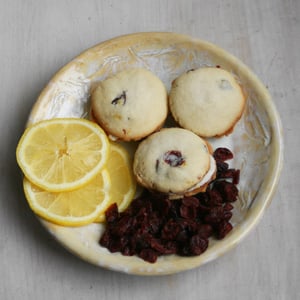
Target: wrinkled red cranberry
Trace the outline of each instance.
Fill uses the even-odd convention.
[[[240,171],[239,169],[235,169],[232,177],[233,181],[231,182],[236,185],[239,184],[240,178]]]
[[[106,221],[107,223],[111,223],[115,221],[118,217],[119,216],[118,207],[116,203],[113,203],[113,204],[109,206],[105,213]]]
[[[133,248],[128,245],[126,246],[122,249],[121,250],[120,252],[125,256],[132,256],[136,254]]]
[[[174,240],[180,231],[181,229],[179,224],[175,221],[171,219],[171,220],[168,221],[163,228],[161,233],[161,237],[166,240]]]
[[[207,249],[208,245],[208,240],[203,238],[202,237],[198,235],[195,235],[191,237],[190,242],[189,249],[190,247],[190,255],[199,255],[205,251]]]
[[[108,248],[110,243],[111,238],[110,234],[108,230],[105,230],[100,239],[100,245],[106,248]]]
[[[158,257],[158,253],[154,250],[150,248],[147,248],[140,251],[142,252],[139,253],[139,257],[146,261],[150,262],[151,263],[157,262],[156,261]]]
[[[207,206],[207,204],[200,204],[198,210],[199,208],[199,215],[202,216],[203,216],[210,211],[211,207]]]
[[[158,233],[162,225],[163,221],[160,217],[158,213],[159,212],[154,212],[149,216],[148,223],[149,227],[149,231],[153,234],[154,234]]]
[[[232,183],[224,180],[215,182],[213,189],[214,188],[215,189],[222,195],[224,203],[225,202],[235,202],[237,199],[238,194],[238,190],[236,186],[233,183]]]
[[[118,220],[114,221],[116,222],[114,226],[111,229],[111,233],[117,236],[121,237],[125,235],[130,233],[130,230],[133,222],[133,218],[129,216],[125,215],[126,216],[121,216]]]
[[[216,190],[208,190],[207,193],[209,197],[208,196],[208,200],[206,204],[211,207],[220,206],[222,205],[223,201],[222,195]]]
[[[185,163],[185,161],[184,157],[183,157],[181,152],[176,150],[173,150],[165,152],[163,158],[166,163],[172,167],[176,167],[180,166]]]
[[[164,253],[165,251],[165,247],[160,239],[152,238],[150,244],[151,248],[161,253]]]
[[[115,252],[119,252],[123,249],[126,244],[127,240],[126,241],[126,237],[121,237],[123,238],[116,239],[112,239],[109,244],[108,248],[110,252],[115,253]]]
[[[189,235],[187,231],[185,230],[181,230],[183,231],[180,231],[178,235],[176,237],[176,241],[180,244],[181,244],[185,245],[186,243],[189,239]]]
[[[152,237],[149,233],[142,233],[138,232],[136,236],[135,234],[135,242],[136,250],[138,251],[147,248],[151,247],[150,246],[151,241]]]
[[[198,232],[197,232],[199,236],[199,237],[207,239],[211,236],[212,236],[213,232],[213,227],[211,225],[207,224],[200,224],[198,227]]]
[[[163,215],[168,215],[170,211],[172,204],[171,200],[167,198],[162,198],[164,199],[156,199],[152,202],[153,204],[153,208],[161,212],[159,213]]]
[[[181,201],[182,200],[172,200],[171,203],[171,205],[169,213],[169,218],[171,218],[176,219],[181,217],[180,213]]]
[[[213,207],[210,211],[205,217],[204,219],[205,223],[210,224],[216,224],[221,222],[224,218],[224,211],[223,207],[217,206],[218,207]]]
[[[240,170],[232,169],[228,169],[226,170],[220,171],[218,175],[218,178],[227,179],[232,179],[232,183],[234,184],[238,184],[239,182],[240,174]]]
[[[178,247],[176,241],[166,241],[165,244],[165,249],[164,253],[161,254],[177,254],[178,252]]]
[[[197,208],[193,206],[187,206],[183,204],[182,204],[180,208],[180,215],[184,218],[189,219],[193,219],[197,217]]]
[[[199,205],[199,200],[195,197],[184,197],[182,200],[182,204],[189,207],[198,207]]]
[[[229,221],[231,219],[232,215],[233,215],[231,211],[224,211],[224,220]]]
[[[233,210],[234,207],[232,207],[234,206],[229,203],[225,203],[223,207],[224,211],[229,211]]]
[[[153,238],[151,241],[151,248],[155,250],[161,254],[175,254],[176,252],[176,244],[171,242],[172,241],[166,242],[161,241],[163,240]]]
[[[218,239],[222,239],[233,229],[232,224],[225,220],[217,224],[215,230],[216,228],[216,236]]]
[[[225,161],[233,158],[233,154],[229,149],[220,147],[221,148],[217,148],[214,152],[213,155],[215,159],[215,160],[220,161]]]
[[[193,219],[178,219],[177,221],[181,228],[181,229],[185,230],[188,234],[192,234],[197,233],[199,222],[196,217]]]
[[[229,164],[225,162],[220,160],[216,160],[217,172],[217,177],[220,178],[222,177],[223,172],[224,172],[229,168]]]

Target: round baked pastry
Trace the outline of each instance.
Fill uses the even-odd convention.
[[[173,81],[169,97],[170,110],[174,118],[179,124],[182,127],[190,130],[202,137],[216,137],[226,135],[232,132],[235,125],[242,115],[245,105],[245,97],[240,86],[234,77],[227,71],[220,68],[208,67],[189,71],[183,74]]]
[[[179,198],[185,196],[190,196],[202,191],[205,191],[208,184],[215,178],[216,170],[216,164],[214,159],[210,152],[210,146],[201,138],[192,132],[181,128],[165,128],[160,131],[153,134],[148,137],[140,143],[134,155],[133,170],[137,180],[140,184],[148,189],[168,194],[172,198]]]
[[[123,71],[99,83],[91,96],[91,102],[92,114],[94,118],[110,137],[126,141],[135,140],[139,140],[157,130],[161,128],[168,114],[168,107],[167,92],[165,86],[159,78],[151,72],[145,69],[140,68],[138,69],[131,69]]]

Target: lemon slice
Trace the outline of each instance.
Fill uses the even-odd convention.
[[[53,223],[64,226],[81,226],[91,223],[102,213],[106,210],[110,202],[109,192],[111,184],[108,172],[104,169],[99,173],[87,184],[79,189],[67,192],[49,192],[42,189],[31,183],[28,179],[24,178],[23,184],[26,198],[32,210],[39,216]]]
[[[86,184],[95,177],[103,167],[107,160],[109,151],[109,142],[105,133],[98,125],[93,122],[84,119],[76,118],[54,119],[39,122],[26,129],[19,142],[16,153],[18,163],[24,174],[31,182],[45,190],[55,192],[74,190]]]
[[[132,170],[131,161],[129,155],[127,151],[124,147],[119,144],[115,143],[110,143],[110,152],[109,157],[106,163],[106,169],[108,172],[111,180],[110,197],[110,203],[116,203],[118,206],[118,210],[121,212],[125,210],[131,202],[135,194],[136,190],[136,182],[133,175]],[[99,214],[98,218],[94,221],[99,222],[105,222],[105,216],[103,212],[103,214]]]

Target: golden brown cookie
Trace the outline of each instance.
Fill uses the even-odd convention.
[[[202,137],[216,137],[225,135],[230,133],[239,119],[241,118],[245,105],[245,97],[240,86],[232,74],[227,71],[219,68],[207,67],[189,71],[183,74],[173,81],[169,97],[170,110],[174,118],[179,124],[182,127],[190,130]]]
[[[149,189],[168,194],[174,198],[182,197],[184,195],[192,195],[201,190],[206,188],[207,184],[215,177],[216,169],[215,161],[209,151],[208,143],[192,132],[181,128],[165,128],[160,131],[153,134],[148,137],[139,144],[134,156],[133,170],[137,180],[141,185]]]
[[[92,115],[99,124],[110,136],[124,141],[139,140],[157,130],[161,128],[168,114],[168,105],[166,88],[160,79],[151,72],[145,69],[140,68],[138,69],[131,69],[123,71],[99,83],[99,84],[92,94],[91,99]]]

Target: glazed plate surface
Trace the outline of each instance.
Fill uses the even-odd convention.
[[[96,223],[83,227],[63,227],[41,220],[44,226],[63,246],[82,259],[95,265],[109,269],[132,274],[147,275],[171,274],[194,268],[217,258],[239,243],[258,222],[270,203],[277,185],[282,165],[283,148],[281,122],[268,91],[251,70],[235,57],[215,45],[187,36],[174,33],[138,33],[116,38],[102,43],[84,52],[58,71],[41,93],[30,114],[27,125],[46,119],[61,117],[74,117],[89,118],[89,107],[90,95],[98,82],[119,71],[130,68],[139,67],[147,68],[160,77],[169,91],[172,82],[177,76],[188,70],[208,66],[219,66],[233,73],[238,79],[247,94],[247,102],[245,111],[242,118],[237,124],[232,134],[226,137],[209,140],[214,147],[226,147],[233,151],[235,156],[231,163],[231,167],[240,169],[239,198],[235,204],[232,221],[234,228],[228,236],[221,241],[211,240],[207,251],[199,256],[191,257],[180,257],[173,255],[159,257],[157,262],[153,264],[148,263],[137,257],[129,257],[116,253],[112,254],[106,249],[101,247],[98,242],[105,226]]]

